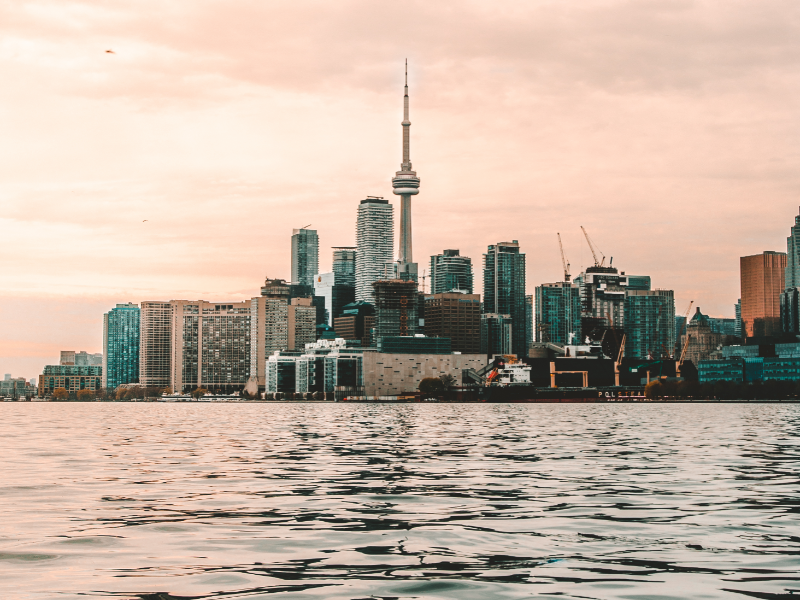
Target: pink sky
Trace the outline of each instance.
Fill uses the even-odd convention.
[[[473,258],[478,282],[487,244],[518,238],[528,261],[528,290],[562,276],[555,232],[561,232],[574,274],[591,259],[578,227],[584,225],[603,252],[629,274],[651,274],[654,287],[675,289],[678,314],[693,300],[708,314],[730,317],[739,294],[738,257],[767,250],[783,250],[800,201],[800,4],[793,0],[734,1],[384,2],[147,1],[125,2],[3,2],[0,11],[0,372],[33,378],[64,349],[101,351],[102,314],[117,303],[157,299],[238,300],[256,295],[265,276],[289,278],[291,229],[309,224],[320,232],[320,269],[330,269],[330,246],[354,244],[356,204],[367,195],[391,197],[391,178],[400,165],[403,60],[409,57],[412,131],[411,157],[422,183],[414,201],[414,251],[422,271],[432,254],[452,247]]]

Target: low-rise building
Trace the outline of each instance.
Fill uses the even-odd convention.
[[[55,389],[63,388],[70,392],[75,392],[85,389],[96,391],[102,388],[102,366],[51,365],[44,367],[44,373],[39,376],[38,395],[42,397],[52,394]]]

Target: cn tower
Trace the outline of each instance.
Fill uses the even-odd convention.
[[[410,162],[410,137],[409,102],[407,74],[407,61],[406,59],[405,78],[404,109],[404,118],[402,122],[403,132],[403,160],[401,166],[401,170],[396,173],[392,180],[394,194],[401,196],[401,211],[398,261],[401,273],[406,276],[401,278],[417,279],[416,264],[413,264],[412,245],[411,196],[418,194],[420,181]]]

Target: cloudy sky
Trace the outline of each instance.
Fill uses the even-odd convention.
[[[356,206],[367,195],[391,197],[391,177],[400,164],[403,60],[409,58],[413,161],[422,189],[414,201],[414,250],[422,270],[431,254],[452,247],[473,258],[477,276],[486,245],[517,238],[528,257],[528,288],[562,277],[556,232],[561,232],[574,273],[591,260],[578,226],[584,225],[602,251],[627,273],[652,275],[654,287],[675,289],[679,314],[692,299],[708,314],[730,317],[739,294],[738,257],[768,250],[783,250],[800,201],[800,5],[795,0],[655,1],[452,2],[140,0],[134,3],[4,0],[0,8],[0,372],[33,378],[64,349],[101,351],[102,314],[116,303],[158,299],[238,300],[256,295],[265,276],[289,278],[291,229],[310,224],[319,231],[322,269],[330,268],[330,246],[353,244]]]

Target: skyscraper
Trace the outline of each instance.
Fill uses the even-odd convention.
[[[317,231],[305,228],[300,229],[293,229],[292,242],[291,267],[291,273],[292,283],[312,286],[314,277],[319,271],[319,245]]]
[[[787,239],[787,259],[784,288],[780,298],[780,312],[782,331],[795,335],[800,335],[800,216],[796,216],[794,224]]]
[[[355,287],[356,281],[355,269],[356,253],[356,247],[334,247],[333,251],[332,270],[335,275],[335,283],[338,285],[347,285]]]
[[[504,314],[485,313],[481,315],[480,326],[480,344],[481,354],[485,354],[489,358],[497,354],[501,354],[505,355],[515,353],[513,350],[513,323],[510,315]]]
[[[397,172],[392,180],[393,194],[401,196],[401,211],[398,266],[398,279],[417,281],[417,264],[413,262],[412,245],[411,196],[418,194],[420,181],[412,167],[410,159],[410,137],[409,102],[407,74],[407,60],[406,67],[404,97],[404,118],[402,122],[403,134],[402,141],[403,145],[401,170]]]
[[[356,230],[356,253],[355,258],[356,300],[374,304],[374,294],[373,283],[384,278],[384,274],[387,263],[391,263],[393,259],[393,207],[386,199],[374,197],[368,197],[360,202],[358,210]]]
[[[355,258],[356,252],[354,247],[335,247],[333,251],[333,270],[329,273],[320,273],[315,277],[314,286],[314,295],[324,298],[327,315],[326,324],[332,327],[335,318],[341,316],[344,306],[355,301]]]
[[[140,316],[140,347],[139,370],[139,382],[146,387],[166,387],[171,385],[172,329],[172,312],[173,308],[171,302],[155,301],[145,301],[141,303]]]
[[[529,341],[527,337],[525,291],[525,254],[519,252],[519,244],[516,239],[511,242],[502,242],[489,246],[484,256],[484,313],[489,314],[510,315],[512,327],[511,349],[518,357],[527,356]]]
[[[111,390],[115,389],[120,385],[128,383],[138,383],[139,379],[140,314],[140,308],[135,304],[117,304],[115,308],[104,314],[103,325],[103,353],[102,386]]]
[[[616,268],[596,265],[589,267],[574,280],[579,285],[581,300],[581,339],[588,337],[599,341],[608,329],[614,330],[614,343],[609,346],[609,352],[615,355],[624,332],[625,316],[625,300],[628,280],[626,275],[620,273]]]
[[[431,256],[430,267],[430,294],[439,294],[457,290],[469,294],[473,294],[473,274],[471,258],[459,255],[459,249],[445,249],[442,254]]]
[[[375,344],[381,337],[398,336],[412,336],[418,333],[419,297],[416,283],[412,281],[392,280],[382,280],[374,282],[375,294]]]
[[[674,294],[672,290],[628,290],[625,299],[625,331],[626,335],[625,356],[639,358],[651,357],[655,359],[665,358],[672,355],[675,344],[675,315]]]
[[[477,354],[480,350],[480,296],[476,294],[467,294],[456,292],[444,292],[425,296],[425,334],[430,337],[450,338],[451,342],[451,350],[467,354]]]
[[[741,307],[742,333],[743,337],[757,337],[778,335],[781,331],[780,320],[780,298],[783,291],[787,264],[787,254],[780,252],[766,251],[761,254],[743,257],[740,260],[741,290]]]
[[[550,342],[560,345],[584,341],[580,338],[581,330],[580,323],[581,311],[579,286],[567,281],[552,283],[545,283],[535,288],[535,329],[537,342]]]

